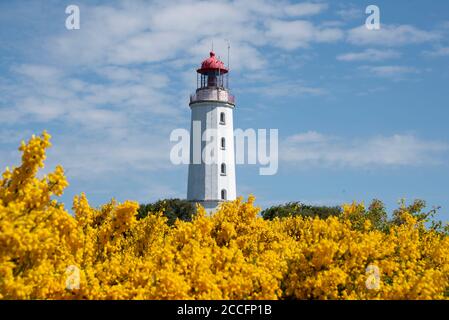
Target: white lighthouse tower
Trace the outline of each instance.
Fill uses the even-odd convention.
[[[235,105],[234,97],[229,93],[228,84],[229,70],[225,67],[223,62],[216,58],[214,52],[210,52],[210,57],[202,62],[201,67],[197,71],[197,88],[195,93],[190,97],[191,119],[190,150],[190,162],[189,166],[187,200],[199,203],[210,213],[222,202],[236,199],[235,164],[233,126],[233,112]]]

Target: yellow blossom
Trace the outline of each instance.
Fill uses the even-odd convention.
[[[260,209],[254,206],[255,197],[223,203],[217,212],[209,216],[201,206],[191,222],[177,221],[171,227],[161,212],[154,212],[142,219],[137,219],[138,204],[132,201],[118,202],[114,200],[98,208],[91,207],[84,193],[73,199],[73,217],[55,197],[61,196],[68,184],[61,165],[44,177],[37,178],[38,169],[43,168],[50,137],[45,131],[41,136],[33,136],[29,142],[21,144],[22,162],[19,167],[5,170],[0,181],[0,299],[447,299],[449,294],[449,237],[429,229],[403,208],[401,222],[385,231],[377,230],[369,220],[363,219],[364,205],[355,202],[344,206],[342,216],[324,219],[299,217],[265,220],[258,215]]]

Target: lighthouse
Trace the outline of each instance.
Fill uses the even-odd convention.
[[[215,52],[210,52],[210,57],[203,61],[197,72],[197,88],[195,93],[190,96],[191,121],[190,142],[190,161],[188,171],[188,177],[187,200],[201,204],[209,213],[214,211],[221,202],[235,200],[236,196],[235,163],[233,125],[233,113],[235,106],[235,100],[228,87],[229,71],[222,61],[216,57]]]

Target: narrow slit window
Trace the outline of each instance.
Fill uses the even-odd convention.
[[[221,192],[221,200],[227,200],[227,191],[224,189],[222,189]]]
[[[225,149],[226,147],[226,141],[224,137],[222,137],[221,140],[221,149]]]
[[[226,119],[225,114],[226,113],[222,112],[220,114],[220,124],[224,125],[226,123]]]
[[[227,164],[223,163],[221,165],[221,175],[226,175],[226,165]]]

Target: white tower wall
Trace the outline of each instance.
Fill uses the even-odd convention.
[[[191,111],[190,159],[188,179],[188,184],[187,199],[202,204],[208,212],[213,211],[221,201],[236,200],[235,162],[233,126],[233,111],[234,107],[233,98],[226,89],[220,88],[199,89],[196,94],[192,96],[190,105]],[[206,144],[214,143],[214,150],[218,151],[216,163],[210,164],[206,164],[202,158],[200,164],[195,164],[193,151],[195,142],[194,139],[198,139],[204,137],[204,132],[208,129],[215,129],[217,133],[216,138],[211,142],[201,141],[201,157]],[[195,136],[194,122],[201,123],[201,135]],[[225,174],[221,174],[221,166],[223,163],[226,167]],[[225,116],[224,123],[221,123],[221,115],[223,112]],[[222,148],[222,138],[225,138],[225,148]],[[225,190],[225,199],[222,198],[222,190]]]

